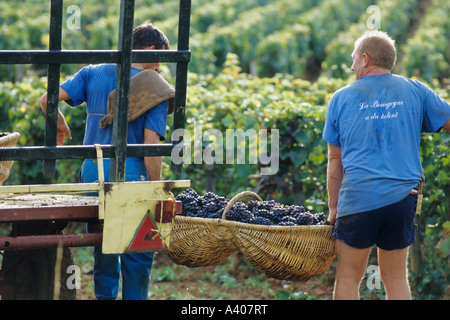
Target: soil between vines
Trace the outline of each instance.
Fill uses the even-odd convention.
[[[156,253],[154,261],[150,286],[149,300],[266,300],[287,299],[290,295],[292,300],[303,293],[313,299],[331,299],[334,280],[335,261],[325,273],[309,280],[296,282],[279,280],[267,277],[253,267],[244,259],[240,259],[234,254],[223,262],[216,266],[196,268],[190,268],[174,264],[164,253]],[[96,300],[93,290],[93,278],[92,271],[81,275],[81,287],[77,292],[77,300]],[[173,270],[173,276],[166,279],[161,279],[160,272],[164,267]],[[237,260],[241,261],[234,272],[233,264]],[[222,276],[214,276],[219,273],[223,276],[222,281],[216,279]],[[121,299],[120,291],[117,299]]]

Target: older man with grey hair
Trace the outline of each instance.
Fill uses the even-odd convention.
[[[338,263],[334,299],[358,299],[360,282],[364,273],[371,247],[376,245],[378,249],[378,263],[388,299],[410,299],[411,295],[407,277],[407,249],[414,241],[414,223],[418,194],[424,179],[419,152],[419,148],[422,132],[450,131],[450,105],[423,83],[390,73],[396,62],[395,42],[385,32],[369,31],[356,40],[352,57],[353,61],[352,68],[357,80],[337,91],[330,100],[323,136],[329,149],[327,180],[329,210],[329,221],[335,225],[336,250]]]

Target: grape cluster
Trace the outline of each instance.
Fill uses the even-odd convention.
[[[182,201],[183,215],[192,217],[211,218],[221,218],[224,210],[229,201],[227,198],[217,195],[212,192],[207,192],[202,196],[198,195],[196,191],[192,188],[188,188],[176,197],[176,200]]]
[[[327,218],[323,212],[314,214],[305,209],[303,206],[295,205],[288,206],[277,203],[274,200],[264,201],[251,200],[247,203],[239,201],[235,203],[231,209],[226,212],[225,220],[262,225],[276,225],[287,226],[310,225],[324,225],[328,224]],[[175,198],[183,203],[183,215],[192,217],[211,218],[221,218],[224,210],[230,200],[224,197],[216,195],[212,192],[207,192],[202,196],[198,195],[196,191],[190,187]]]
[[[309,225],[323,225],[328,224],[327,218],[323,212],[314,214],[305,209],[303,206],[295,205],[288,206],[277,203],[273,200],[267,201],[261,201],[251,200],[246,204],[242,202],[237,202],[226,214],[226,218],[227,220],[264,225],[277,225],[286,226]]]

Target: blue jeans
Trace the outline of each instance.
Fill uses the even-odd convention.
[[[125,300],[146,300],[148,295],[151,271],[154,255],[153,253],[112,254],[103,254],[101,245],[94,248],[94,289],[97,300],[111,300],[116,299],[119,291],[120,276],[122,273],[122,298]],[[148,180],[145,170],[141,165],[140,160],[127,160],[127,164],[126,181],[135,181]],[[83,183],[98,181],[97,165],[91,159],[87,159],[83,164],[79,180]],[[105,182],[109,181],[109,159],[105,159],[104,163],[105,175]],[[102,231],[92,228],[88,223],[87,230],[90,233]]]
[[[148,295],[151,271],[154,255],[153,253],[110,254],[103,254],[101,245],[94,248],[94,289],[96,298],[100,300],[113,300],[117,298],[119,290],[120,275],[122,274],[122,300],[146,300]],[[90,229],[88,228],[88,232],[101,232],[99,231]]]

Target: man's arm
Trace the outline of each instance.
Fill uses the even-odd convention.
[[[342,185],[343,175],[343,170],[341,158],[341,147],[333,145],[328,143],[328,156],[327,179],[328,203],[330,211],[328,219],[330,223],[334,225],[336,221],[337,210],[338,200],[339,191]]]
[[[443,126],[442,128],[448,133],[450,133],[450,120],[448,120]]]
[[[162,168],[162,157],[158,156],[152,157],[145,157],[144,162],[145,160],[145,166],[148,173],[151,181],[155,181],[162,180],[161,172]],[[155,132],[149,129],[144,128],[144,144],[160,144],[160,139],[159,135]]]
[[[64,116],[60,110],[58,110],[58,114],[57,135],[57,145],[61,145],[64,144],[64,138],[66,137],[70,140],[72,140],[72,135],[71,137],[70,129],[65,120]],[[44,113],[46,113],[47,105],[47,93],[46,93],[40,98],[41,107]],[[70,98],[66,91],[61,88],[59,90],[59,101],[67,100],[71,99]]]

